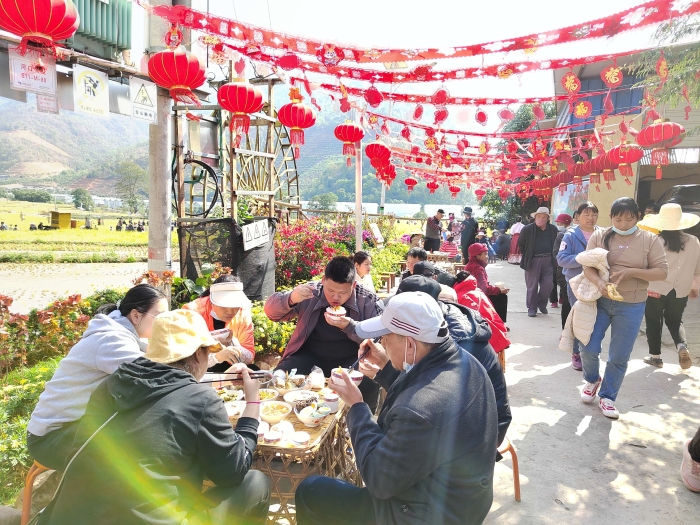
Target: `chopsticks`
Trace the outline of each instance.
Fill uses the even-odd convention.
[[[199,383],[220,383],[230,381],[242,381],[242,377],[240,373],[218,373],[217,375],[221,376],[224,375],[236,376],[238,377],[226,378],[221,378],[214,380],[204,380]],[[272,374],[263,372],[252,372],[249,374],[251,379],[272,379]]]
[[[368,346],[367,348],[352,365],[348,368],[348,372],[353,371],[355,368],[364,357],[370,352],[371,348]],[[381,339],[381,337],[378,337],[373,340],[374,343],[378,343]]]

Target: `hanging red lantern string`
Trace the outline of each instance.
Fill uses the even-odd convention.
[[[335,137],[339,140],[343,142],[343,153],[346,157],[346,164],[349,168],[352,164],[352,159],[356,154],[355,143],[361,141],[364,136],[364,130],[358,125],[348,121],[337,126],[334,131]]]
[[[656,165],[656,179],[662,179],[662,170],[661,166],[669,164],[669,149],[681,143],[684,137],[685,131],[684,127],[679,124],[672,122],[665,122],[662,120],[658,120],[642,129],[637,136],[637,143],[644,148],[653,148],[651,152],[651,160],[652,164]]]
[[[479,188],[474,191],[474,193],[479,201],[477,202],[481,202],[486,193],[486,191],[480,188]]]
[[[263,105],[263,97],[259,90],[252,85],[246,82],[243,77],[245,66],[243,59],[241,59],[234,64],[236,72],[238,76],[233,82],[227,83],[220,87],[217,93],[217,99],[222,108],[231,113],[229,125],[229,128],[235,135],[233,147],[238,147],[242,136],[248,133],[250,124],[250,114],[260,111]]]
[[[415,178],[411,177],[407,177],[404,181],[405,185],[407,186],[407,190],[409,193],[417,186],[418,182]]]
[[[158,85],[169,90],[171,96],[175,101],[185,105],[192,105],[201,106],[199,99],[192,91],[201,86],[206,80],[205,69],[196,56],[179,48],[161,51],[151,56],[148,62],[148,75]]]
[[[611,161],[618,164],[618,166],[620,173],[625,179],[626,185],[633,185],[630,179],[634,176],[631,166],[633,163],[637,162],[643,157],[644,153],[642,148],[636,145],[630,144],[624,141],[620,145],[612,148],[607,154]]]
[[[292,102],[284,105],[280,108],[277,115],[280,122],[289,129],[290,142],[294,148],[294,158],[298,160],[299,156],[300,146],[305,144],[304,129],[314,126],[316,118],[312,109],[302,103],[303,99],[298,88],[292,87],[288,93]]]
[[[439,189],[439,185],[437,182],[433,181],[429,181],[426,185],[426,186],[428,189],[430,194],[434,194],[437,189]]]
[[[611,160],[606,153],[598,156],[595,160],[599,159],[596,164],[598,168],[602,173],[603,180],[606,182],[607,189],[611,190],[611,185],[610,183],[616,180],[614,172],[618,165]]]
[[[455,200],[458,194],[461,190],[462,189],[457,186],[453,185],[449,185],[448,189],[452,196],[452,199]]]
[[[51,54],[56,54],[56,42],[72,37],[80,25],[80,17],[77,9],[72,0],[0,0],[0,28],[21,37],[21,41],[17,49],[20,55],[26,55],[29,43],[48,49]]]

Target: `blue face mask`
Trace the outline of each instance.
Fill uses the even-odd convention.
[[[628,230],[621,230],[613,226],[612,229],[614,232],[620,235],[625,236],[631,235],[637,231],[638,227],[636,224],[634,227],[633,227]]]

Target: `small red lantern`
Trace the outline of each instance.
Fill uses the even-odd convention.
[[[610,182],[614,182],[616,180],[614,170],[619,166],[611,160],[607,154],[598,155],[600,156],[595,159],[601,159],[596,165],[601,169],[602,173],[603,179],[606,183],[607,189],[611,189]]]
[[[669,149],[681,143],[684,137],[685,131],[684,127],[677,123],[658,120],[642,129],[637,136],[637,143],[644,148],[653,148],[651,152],[651,158],[652,164],[656,164],[656,179],[662,179],[662,172],[661,165],[669,165]]]
[[[250,114],[260,111],[263,105],[263,97],[259,90],[252,85],[248,83],[242,78],[238,78],[233,82],[227,83],[220,87],[217,93],[217,99],[222,108],[231,113],[229,127],[232,133],[235,131],[234,147],[238,147],[242,136],[248,133],[250,124]],[[244,64],[240,64],[243,66],[239,74],[243,72]]]
[[[452,196],[453,200],[455,200],[457,196],[457,195],[461,190],[458,186],[452,185],[451,184],[448,188],[448,189]]]
[[[385,159],[387,162],[391,157],[391,152],[389,148],[383,143],[379,141],[376,141],[369,144],[365,147],[365,154],[370,160],[375,159]]]
[[[277,115],[280,122],[289,129],[290,141],[294,149],[294,158],[299,159],[299,146],[304,144],[304,129],[311,127],[315,124],[315,116],[312,109],[302,103],[302,98],[298,88],[289,89],[291,102],[282,106],[279,110]]]
[[[407,187],[408,192],[410,193],[415,187],[418,183],[418,182],[415,178],[411,177],[407,177],[404,181]]]
[[[180,48],[161,51],[151,56],[148,62],[148,75],[158,85],[169,90],[171,96],[174,100],[183,104],[201,106],[200,100],[192,91],[204,83],[206,79],[204,68],[195,55]]]
[[[573,183],[575,184],[577,188],[580,188],[582,184],[582,178],[584,174],[584,162],[578,162],[569,168],[569,173],[571,174]]]
[[[478,200],[478,202],[481,202],[486,193],[486,191],[480,188],[474,191],[474,193],[476,196]]]
[[[427,183],[426,186],[429,190],[430,195],[431,194],[434,194],[437,189],[439,189],[439,185],[438,183],[434,181],[431,181]]]
[[[64,40],[73,36],[80,24],[80,17],[77,9],[72,0],[0,0],[0,28],[21,37],[21,41],[18,47],[18,51],[22,56],[26,53],[28,44],[32,43],[39,46],[48,48],[54,54],[56,41]]]
[[[347,158],[346,163],[348,167],[352,165],[352,157],[356,155],[355,143],[361,141],[364,136],[364,130],[358,125],[351,122],[346,122],[337,126],[334,131],[335,137],[343,142],[343,153]]]
[[[633,175],[631,164],[638,161],[643,157],[644,153],[641,147],[623,141],[621,145],[611,148],[607,155],[612,162],[617,163],[620,173],[625,179],[626,185],[632,185],[631,178]]]

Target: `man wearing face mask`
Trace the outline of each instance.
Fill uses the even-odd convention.
[[[303,481],[295,492],[298,525],[338,523],[340,516],[344,524],[417,524],[466,525],[482,523],[489,511],[493,498],[493,473],[496,456],[497,414],[494,392],[484,368],[469,354],[459,348],[448,334],[448,328],[439,305],[430,295],[422,292],[406,292],[393,297],[381,316],[356,325],[357,334],[367,338],[360,347],[361,354],[367,351],[360,370],[388,390],[387,398],[376,422],[357,388],[344,372],[345,385],[333,387],[349,407],[347,423],[357,464],[365,484],[362,488],[334,478],[312,477]],[[381,345],[371,340],[382,336]]]
[[[554,262],[552,252],[558,232],[557,227],[549,223],[550,216],[549,209],[545,207],[541,207],[531,214],[535,222],[524,227],[519,236],[518,245],[522,253],[520,266],[525,272],[525,279],[527,291],[526,302],[529,317],[536,317],[538,308],[544,314],[548,314],[547,301],[553,285]]]

